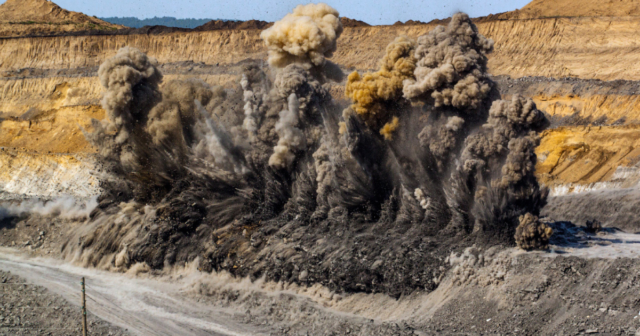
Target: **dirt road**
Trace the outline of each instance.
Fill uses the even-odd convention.
[[[50,291],[63,297],[73,303],[80,303],[80,278],[85,276],[87,284],[87,305],[89,311],[106,321],[126,329],[134,335],[193,335],[197,336],[212,335],[262,335],[258,329],[235,323],[234,313],[195,302],[181,295],[179,287],[158,280],[136,279],[123,275],[69,266],[50,259],[26,259],[12,249],[1,248],[0,253],[0,270],[8,271],[25,279],[29,282],[46,288]]]

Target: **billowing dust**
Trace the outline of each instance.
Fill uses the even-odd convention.
[[[548,194],[534,178],[538,135],[549,123],[531,100],[517,96],[503,102],[487,71],[487,56],[494,42],[482,36],[466,14],[455,14],[447,27],[440,26],[415,41],[402,35],[390,44],[377,72],[349,75],[345,91],[351,103],[343,104],[329,93],[328,83],[345,77],[339,67],[329,61],[343,28],[336,10],[324,4],[300,6],[261,34],[269,50],[268,68],[258,62],[245,66],[242,79],[233,90],[210,86],[199,80],[173,81],[163,86],[157,61],[138,50],[126,46],[99,68],[99,77],[105,91],[102,104],[109,118],[94,122],[94,131],[85,135],[98,148],[103,167],[110,173],[101,186],[104,190],[87,222],[73,232],[62,253],[69,259],[88,266],[124,271],[133,266],[154,270],[197,260],[202,271],[226,271],[233,275],[307,285],[320,284],[332,290],[351,292],[380,292],[396,296],[419,289],[433,290],[450,265],[445,259],[453,252],[472,246],[516,245],[514,236],[521,217],[536,220]]]

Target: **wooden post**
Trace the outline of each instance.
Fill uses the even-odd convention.
[[[82,326],[83,336],[87,336],[87,329],[86,308],[85,287],[85,279],[86,278],[82,277],[82,283],[81,281],[82,291],[81,295],[82,303]]]

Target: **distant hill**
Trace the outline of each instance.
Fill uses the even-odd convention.
[[[178,19],[174,17],[157,17],[145,19],[140,19],[133,17],[105,17],[99,19],[110,23],[135,28],[140,28],[146,26],[160,26],[184,28],[188,28],[192,29],[201,26],[213,20],[211,19],[195,19],[191,18],[183,19]],[[221,22],[226,20],[217,20]]]
[[[627,16],[640,16],[640,1],[636,0],[534,0],[521,9],[496,15],[502,19],[527,19],[551,17],[573,17],[606,16],[610,17]]]
[[[109,31],[124,28],[123,26],[109,23],[94,17],[88,16],[82,13],[65,10],[54,3],[46,0],[7,0],[4,4],[0,5],[0,36],[50,35],[55,34],[79,31],[97,31],[104,30]]]

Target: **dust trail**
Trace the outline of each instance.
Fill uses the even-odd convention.
[[[253,329],[234,321],[231,311],[216,309],[186,299],[169,284],[158,281],[134,279],[121,275],[79,268],[57,263],[49,259],[35,260],[26,260],[18,256],[7,254],[7,251],[0,251],[0,269],[14,273],[37,285],[42,286],[66,299],[75,306],[80,302],[78,282],[80,277],[85,277],[87,282],[88,308],[90,312],[107,321],[126,329],[136,335],[225,335],[234,336],[262,334],[257,328]]]
[[[83,200],[79,200],[72,197],[61,197],[50,200],[31,199],[22,201],[4,202],[0,203],[0,220],[10,217],[20,217],[28,215],[36,215],[46,217],[58,217],[66,219],[84,219],[88,218],[90,214],[98,205],[98,195],[89,199]]]
[[[317,4],[300,5],[282,19],[276,22],[273,27],[267,29],[260,34],[269,50],[269,65],[278,68],[283,68],[290,64],[302,64],[308,69],[312,67],[324,67],[327,57],[331,57],[337,48],[337,41],[343,30],[338,11],[323,3]]]

